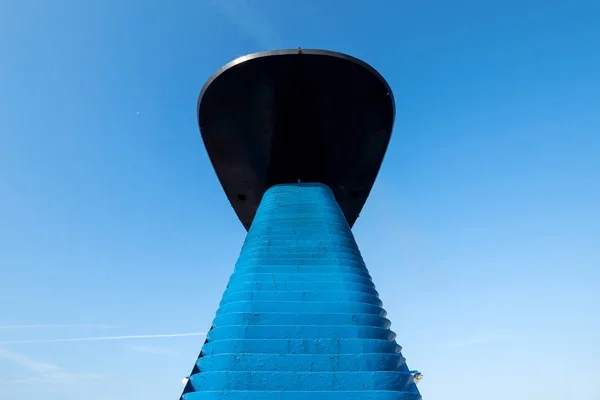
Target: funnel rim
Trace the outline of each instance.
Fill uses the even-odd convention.
[[[395,122],[396,108],[394,94],[389,84],[378,70],[364,61],[360,59],[344,53],[330,50],[314,49],[291,49],[269,50],[252,53],[241,56],[227,63],[221,67],[214,73],[210,76],[203,86],[198,97],[196,114],[198,123],[200,118],[200,109],[202,101],[207,90],[212,83],[225,72],[239,65],[252,60],[260,58],[295,55],[313,55],[334,57],[351,62],[365,69],[378,79],[385,87],[390,97],[392,109],[392,116],[391,127]]]

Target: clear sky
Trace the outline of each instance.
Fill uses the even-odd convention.
[[[223,64],[246,53],[275,48],[324,48],[349,53],[371,63],[387,78],[396,95],[397,117],[393,138],[377,182],[354,231],[410,366],[425,374],[419,386],[425,400],[505,399],[600,400],[600,311],[600,4],[595,0],[420,1],[214,0],[177,1],[133,0],[5,0],[0,3],[0,400],[138,400],[176,399],[204,340],[203,335],[138,338],[130,336],[200,334],[208,329],[246,233],[228,203],[207,158],[196,124],[196,98],[205,80]],[[83,338],[114,338],[110,340],[66,340]]]

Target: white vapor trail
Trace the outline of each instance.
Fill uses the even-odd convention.
[[[202,336],[207,333],[201,332],[197,332],[195,333],[185,333],[165,334],[143,335],[112,336],[97,337],[75,338],[44,339],[20,340],[4,341],[0,341],[0,345],[19,344],[49,343],[70,342],[100,341],[120,340],[143,339],[164,338],[183,337]]]
[[[119,327],[115,325],[101,324],[26,324],[18,325],[14,325],[0,325],[0,330],[17,329],[39,329],[70,328],[95,329],[102,329],[100,330],[109,329],[114,329]]]

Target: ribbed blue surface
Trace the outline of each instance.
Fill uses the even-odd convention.
[[[402,356],[383,308],[348,225],[329,188],[320,184],[291,184],[272,187],[265,194],[249,232],[211,328],[183,395],[183,400],[247,400],[254,399],[277,400],[417,400],[421,398]]]

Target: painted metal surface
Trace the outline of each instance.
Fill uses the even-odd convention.
[[[268,400],[417,400],[421,397],[398,346],[386,315],[346,220],[331,191],[325,184],[282,184],[271,188],[264,195],[204,345],[184,391],[183,400],[263,399]]]
[[[206,82],[198,99],[197,115],[202,138],[212,164],[230,203],[245,228],[249,229],[264,192],[272,185],[302,181],[323,183],[331,188],[350,226],[354,224],[368,197],[380,167],[390,139],[395,115],[395,106],[393,94],[385,79],[370,65],[349,55],[331,51],[311,49],[267,51],[243,56],[225,65]]]

